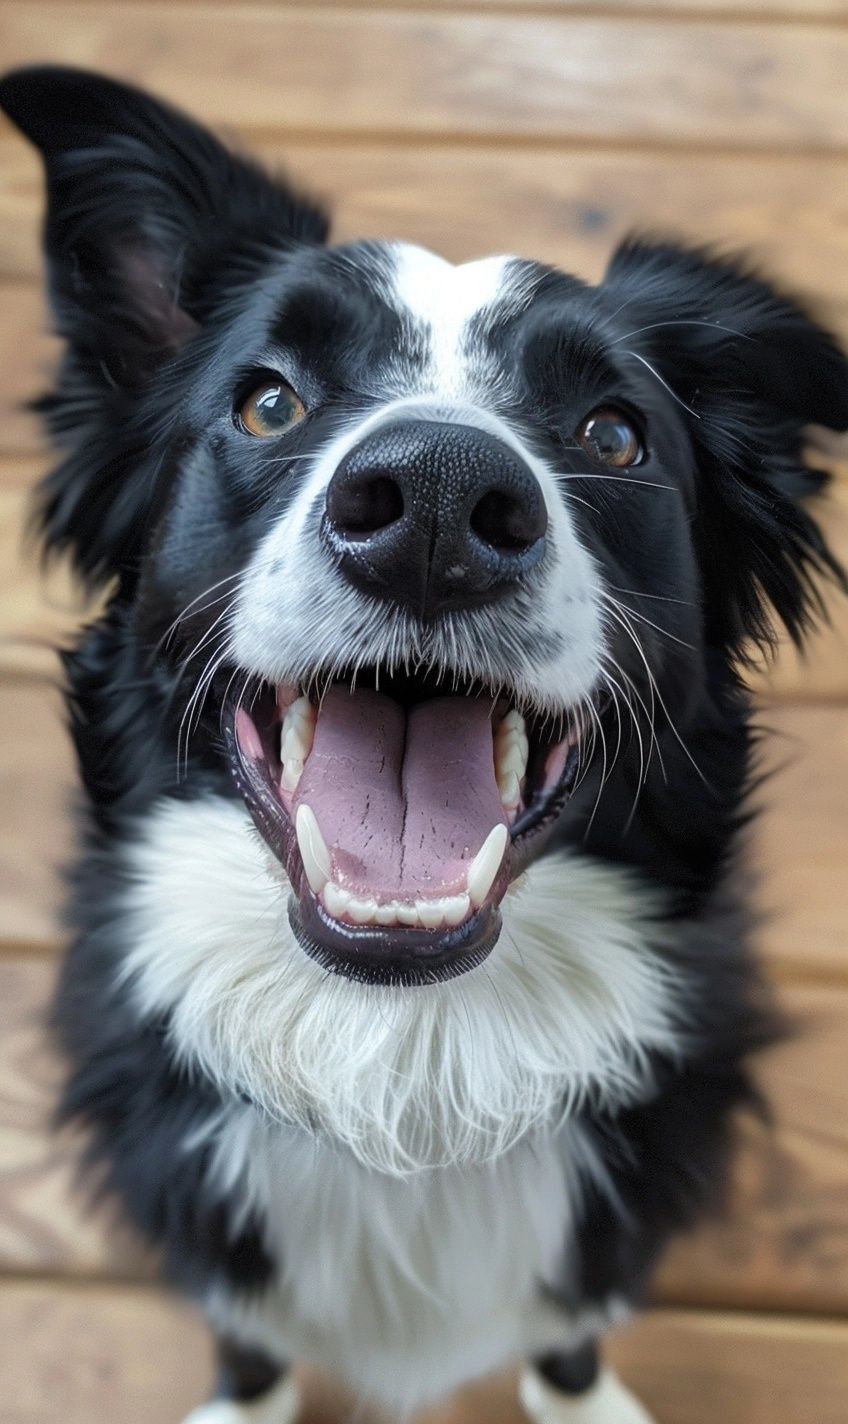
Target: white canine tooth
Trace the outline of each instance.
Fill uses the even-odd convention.
[[[420,924],[426,928],[437,928],[441,926],[444,920],[443,902],[441,899],[423,900],[416,901],[416,907]]]
[[[314,813],[308,805],[304,803],[298,807],[295,820],[295,826],[298,844],[306,876],[311,889],[318,896],[330,880],[331,870],[331,858]]]
[[[470,899],[467,893],[455,896],[445,897],[442,902],[446,924],[452,926],[460,924],[468,915],[470,908]]]
[[[335,918],[340,918],[347,912],[351,897],[345,889],[335,884],[331,879],[323,888],[323,898],[326,909]]]
[[[281,786],[288,791],[293,791],[297,786],[304,764],[312,749],[316,719],[315,711],[307,697],[299,697],[288,708],[283,719],[280,736],[280,757],[283,767]]]
[[[514,772],[509,772],[504,776],[498,778],[498,785],[502,804],[509,809],[514,809],[519,805],[521,798],[521,790],[519,778]]]
[[[361,899],[352,897],[349,902],[347,912],[350,917],[355,923],[362,924],[373,923],[376,918],[378,907],[376,902],[373,898]]]
[[[512,772],[520,779],[526,773],[526,756],[522,754],[521,746],[516,741],[509,741],[498,757],[498,774],[502,775]]]
[[[397,919],[399,923],[408,926],[415,926],[419,924],[418,910],[417,905],[403,902],[397,902],[396,907]]]
[[[523,734],[525,731],[525,719],[517,709],[513,708],[507,714],[500,725],[501,727],[514,728]]]
[[[285,761],[282,772],[280,782],[282,789],[292,792],[296,789],[303,771],[304,763],[303,759],[292,756]]]
[[[490,891],[501,864],[508,839],[508,827],[500,823],[492,829],[471,864],[468,873],[467,885],[471,902],[477,909],[482,905]]]

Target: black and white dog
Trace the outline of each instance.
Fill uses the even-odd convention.
[[[422,249],[382,241],[330,247],[322,210],[145,94],[75,70],[38,68],[9,75],[0,102],[45,157],[50,298],[67,352],[44,414],[64,456],[41,490],[46,547],[69,553],[88,585],[109,588],[107,609],[66,656],[69,712],[87,798],[71,908],[74,930],[55,1017],[70,1070],[62,1113],[87,1124],[91,1161],[162,1256],[165,1274],[204,1308],[221,1346],[221,1395],[191,1417],[206,1424],[288,1424],[298,1407],[290,1360],[327,1365],[362,1395],[402,1414],[511,1359],[528,1358],[521,1401],[539,1424],[638,1424],[647,1414],[596,1356],[599,1337],[638,1304],[663,1245],[719,1195],[735,1108],[753,1098],[745,1058],[776,1032],[775,1014],[748,949],[736,851],[752,769],[748,703],[735,668],[746,650],[772,640],[772,611],[799,640],[817,609],[816,576],[842,576],[799,498],[821,484],[801,455],[804,424],[848,427],[848,365],[834,342],[796,306],[734,264],[661,242],[625,242],[598,287],[511,256],[454,266]]]

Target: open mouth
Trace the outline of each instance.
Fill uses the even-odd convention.
[[[340,676],[318,697],[295,687],[257,683],[224,707],[224,724],[233,775],[258,828],[285,869],[293,890],[288,915],[302,948],[329,969],[368,982],[423,983],[451,977],[479,965],[495,944],[501,929],[499,905],[510,883],[526,864],[539,836],[554,823],[575,781],[581,741],[578,721],[563,717],[557,724],[474,685],[445,687],[436,677],[359,670],[354,680]]]

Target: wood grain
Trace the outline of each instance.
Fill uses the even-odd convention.
[[[235,142],[259,155],[274,172],[284,167],[295,180],[329,198],[339,239],[389,236],[422,243],[457,261],[495,251],[514,252],[556,264],[591,280],[600,277],[607,252],[631,227],[669,230],[728,248],[750,248],[775,276],[817,299],[825,311],[834,303],[848,304],[848,276],[844,262],[848,223],[848,184],[842,158],[786,155],[751,160],[748,156],[693,153],[685,159],[659,151],[572,149],[563,153],[535,147],[523,152],[501,146],[470,148],[456,142],[435,148],[432,144],[310,141],[280,138],[253,142],[245,132]],[[41,167],[34,151],[18,135],[7,134],[0,144],[0,276],[41,278],[40,228],[43,202]]]
[[[12,681],[4,683],[0,691],[0,785],[3,789],[2,834],[0,838],[0,942],[41,952],[56,946],[58,934],[59,869],[70,851],[71,748],[63,727],[59,695],[47,684],[33,686]]]
[[[776,146],[841,151],[848,143],[848,113],[841,94],[848,61],[848,31],[829,25],[704,22],[669,24],[663,21],[476,12],[428,13],[310,6],[211,8],[203,12],[190,5],[30,4],[7,5],[0,15],[0,50],[7,65],[52,59],[115,71],[175,97],[204,118],[241,127],[371,134],[383,132],[476,138],[621,140],[753,149]]]
[[[4,1424],[43,1424],[47,1418],[73,1424],[119,1419],[122,1424],[175,1424],[191,1406],[204,1398],[211,1384],[211,1361],[204,1329],[196,1317],[150,1290],[30,1283],[0,1284],[0,1369],[4,1378]],[[844,1403],[848,1386],[848,1325],[786,1318],[766,1319],[743,1315],[675,1311],[655,1313],[630,1327],[614,1342],[610,1353],[623,1376],[665,1424],[844,1424]],[[516,1400],[514,1372],[466,1389],[456,1400],[419,1416],[419,1424],[523,1424]],[[352,1401],[331,1382],[311,1370],[298,1371],[305,1395],[304,1424],[341,1424],[351,1418]],[[371,1411],[355,1414],[365,1424],[377,1424]]]

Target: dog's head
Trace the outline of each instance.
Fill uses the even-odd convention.
[[[530,261],[497,257],[456,267],[418,248],[382,242],[329,247],[322,210],[224,148],[182,116],[131,89],[73,71],[40,69],[10,75],[0,91],[3,107],[44,153],[49,194],[46,236],[51,298],[68,351],[48,417],[69,454],[45,485],[44,528],[49,547],[69,551],[89,581],[108,582],[137,642],[171,754],[164,793],[182,777],[237,789],[291,884],[290,920],[305,951],[351,977],[411,981],[447,977],[478,964],[497,940],[506,887],[583,800],[591,807],[613,766],[637,786],[661,736],[681,734],[703,688],[708,650],[728,660],[770,635],[770,608],[799,637],[814,599],[811,577],[834,564],[798,498],[811,483],[801,457],[804,424],[848,427],[847,364],[832,340],[794,304],[732,264],[673,246],[635,240],[619,248],[598,288]]]

